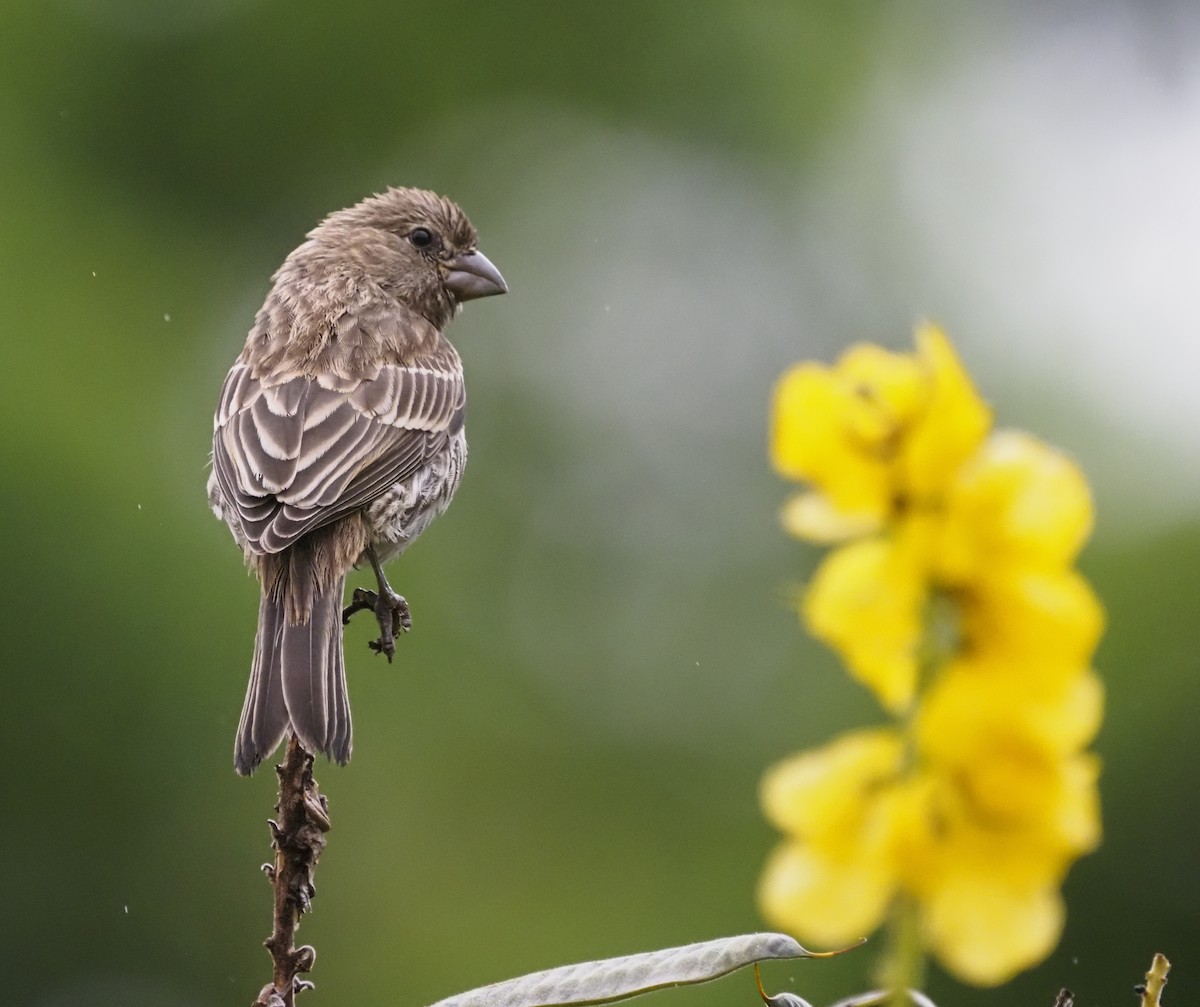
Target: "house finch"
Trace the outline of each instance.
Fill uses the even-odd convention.
[[[226,522],[262,587],[251,675],[235,743],[235,768],[246,776],[292,731],[306,750],[346,763],[351,754],[351,721],[344,674],[341,626],[357,610],[373,610],[382,634],[372,647],[392,659],[394,634],[412,625],[406,601],[389,586],[381,565],[404,550],[449,503],[466,460],[464,380],[460,358],[442,332],[464,300],[507,292],[501,273],[477,248],[477,233],[457,205],[429,191],[394,188],[330,215],[285,260],[221,391],[215,416],[209,500],[216,515]],[[355,590],[351,606],[342,609],[346,573],[369,561],[378,580],[378,591]]]

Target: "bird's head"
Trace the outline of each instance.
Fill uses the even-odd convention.
[[[394,296],[441,328],[464,301],[508,292],[501,273],[477,247],[477,232],[461,209],[449,200],[425,189],[391,188],[332,214],[309,236],[319,242],[335,245],[342,256],[348,255],[369,277]]]

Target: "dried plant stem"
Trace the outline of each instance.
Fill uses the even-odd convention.
[[[326,843],[325,834],[330,828],[326,798],[321,795],[312,773],[313,759],[292,734],[289,738],[284,761],[275,768],[279,778],[278,820],[269,820],[275,854],[274,863],[262,866],[274,889],[274,922],[272,934],[263,942],[273,959],[273,981],[261,990],[251,1007],[294,1007],[295,994],[313,985],[298,976],[311,970],[317,954],[311,946],[294,947],[294,937],[302,914],[310,910],[315,891],[313,877],[317,861]]]
[[[1160,953],[1155,953],[1151,966],[1145,977],[1145,983],[1136,988],[1141,996],[1141,1007],[1160,1007],[1162,992],[1167,982],[1167,978],[1170,968],[1170,962]]]

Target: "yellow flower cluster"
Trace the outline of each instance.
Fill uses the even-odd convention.
[[[762,785],[764,812],[785,837],[767,864],[758,893],[765,917],[807,941],[839,945],[863,936],[905,906],[923,943],[957,977],[978,985],[996,985],[1046,956],[1058,940],[1064,915],[1059,886],[1072,861],[1099,843],[1097,759],[1085,750],[1099,726],[1104,696],[1089,663],[1104,624],[1101,606],[1072,565],[1093,524],[1088,484],[1070,460],[1027,434],[991,430],[992,419],[944,334],[930,325],[918,329],[916,354],[894,354],[867,344],[849,349],[833,368],[805,363],[783,375],[775,394],[770,450],[780,473],[809,486],[785,506],[784,526],[799,538],[837,546],[818,568],[801,603],[803,619],[895,718],[892,726],[855,731],[771,768]]]

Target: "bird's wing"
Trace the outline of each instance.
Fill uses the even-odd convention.
[[[374,378],[345,379],[334,376],[255,376],[247,363],[236,362],[224,382],[214,422],[213,469],[222,493],[239,518],[248,549],[254,553],[277,553],[301,536],[371,503],[396,482],[408,478],[441,450],[464,423],[465,393],[461,367],[452,350],[425,364],[382,366]]]

